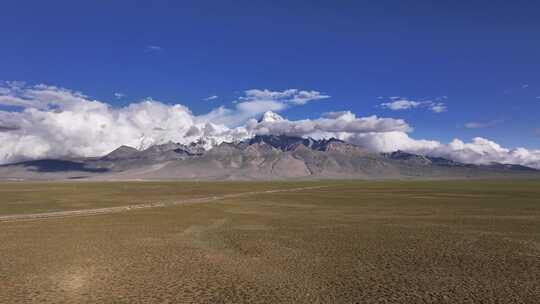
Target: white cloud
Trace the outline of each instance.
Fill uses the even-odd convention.
[[[307,103],[312,101],[326,99],[331,97],[322,93],[318,91],[308,91],[296,89],[289,89],[282,91],[273,91],[266,89],[262,90],[258,89],[251,89],[246,91],[245,92],[245,96],[240,99],[247,101],[256,100],[264,100],[268,101],[270,100],[277,101],[285,103],[303,105]]]
[[[479,137],[473,138],[472,142],[466,143],[458,139],[454,139],[449,144],[444,144],[437,141],[427,140],[417,140],[412,138],[407,134],[403,132],[388,132],[386,133],[375,133],[361,134],[353,136],[348,139],[352,142],[378,152],[391,152],[400,150],[418,154],[445,158],[464,163],[483,164],[487,164],[493,162],[524,165],[540,169],[540,150],[531,150],[523,148],[517,148],[513,149],[505,148],[494,142],[484,138]]]
[[[16,105],[23,107],[22,111],[0,111],[0,163],[48,157],[83,156],[99,156],[109,152],[121,145],[128,145],[139,148],[145,148],[151,145],[171,141],[187,144],[201,138],[207,140],[207,148],[225,141],[241,140],[257,134],[285,134],[318,138],[336,137],[360,145],[377,152],[389,152],[397,150],[447,158],[468,163],[486,163],[491,162],[514,163],[540,167],[540,151],[521,148],[509,149],[487,139],[477,137],[468,143],[456,139],[447,144],[432,140],[420,140],[410,137],[413,128],[403,119],[383,118],[375,116],[359,117],[348,111],[324,113],[320,118],[293,121],[285,119],[276,113],[264,113],[268,111],[280,111],[297,104],[293,99],[304,95],[285,91],[251,90],[236,103],[234,108],[219,107],[204,115],[193,115],[188,108],[180,104],[170,105],[149,99],[118,108],[96,100],[91,99],[80,93],[57,87],[43,85],[33,86],[0,84],[0,105]],[[262,121],[253,119],[261,116]]]
[[[215,123],[235,127],[244,123],[250,118],[259,116],[268,111],[281,111],[287,108],[287,105],[280,102],[269,100],[255,100],[253,101],[237,102],[234,109],[230,109],[222,106],[211,111],[211,112],[201,116],[198,119],[202,121]]]
[[[416,108],[422,105],[424,103],[405,99],[396,99],[390,98],[394,101],[383,103],[380,105],[384,108],[385,108],[396,111],[397,110],[402,110],[407,109]]]
[[[410,151],[417,153],[425,152],[434,149],[440,145],[437,141],[425,140],[417,140],[410,138],[407,133],[399,131],[393,131],[391,132],[373,132],[361,134],[352,134],[342,139],[344,139],[373,151],[378,152],[391,152],[399,150]]]
[[[494,142],[484,138],[476,137],[470,143],[466,143],[458,139],[455,139],[448,144],[442,145],[438,148],[427,152],[427,154],[449,158],[462,162],[469,163],[474,163],[478,164],[494,162],[520,164],[540,167],[540,150],[528,150],[524,148],[517,148],[513,149],[505,148]]]
[[[443,101],[448,98],[445,96],[435,98],[436,101],[427,100],[421,101],[417,101],[406,98],[396,96],[388,97],[389,101],[380,104],[380,107],[395,111],[402,110],[412,109],[417,108],[427,108],[436,113],[439,113],[447,111],[447,107]]]
[[[296,105],[303,105],[311,101],[319,100],[331,97],[323,94],[317,91],[310,91],[295,89],[289,89],[282,91],[273,91],[266,89],[262,90],[258,89],[252,89],[244,91],[244,95],[234,102],[236,108],[232,109],[226,108],[222,106],[201,117],[203,120],[235,127],[245,123],[248,119],[259,116],[268,111],[279,112]]]
[[[217,99],[219,97],[217,95],[213,95],[211,96],[210,96],[206,98],[204,99],[208,101],[209,101]]]
[[[373,132],[390,132],[394,131],[409,132],[413,130],[404,120],[389,118],[380,118],[373,116],[357,118],[352,112],[346,112],[337,112],[327,113],[320,118],[311,120],[307,119],[295,121],[291,121],[283,119],[268,121],[263,120],[260,122],[253,120],[249,121],[246,126],[247,130],[256,134],[281,134],[297,136],[307,136],[316,138],[331,137],[343,138],[349,134],[355,134]]]
[[[27,107],[34,106],[33,102],[25,99],[11,96],[0,96],[0,105],[9,106]]]
[[[115,92],[114,95],[117,99],[121,99],[121,98],[125,97],[125,94],[119,92]]]
[[[13,112],[0,111],[0,126],[3,126],[0,135],[0,163],[25,159],[70,156],[98,156],[109,152],[121,145],[128,145],[143,149],[153,144],[166,142],[170,140],[184,143],[188,143],[200,137],[206,138],[210,144],[227,140],[234,140],[237,135],[243,133],[242,129],[232,130],[225,126],[195,116],[183,105],[167,105],[150,99],[119,108],[115,108],[103,102],[92,100],[79,93],[56,87],[40,85],[16,90],[9,88],[8,94],[0,95],[0,104],[12,104],[16,103],[25,109]],[[194,133],[194,127],[199,131],[195,137]]]
[[[436,113],[441,113],[447,111],[447,107],[444,103],[440,102],[435,102],[437,103],[430,103],[429,105],[429,109]]]
[[[69,106],[75,102],[88,101],[86,96],[79,92],[67,90],[62,88],[41,84],[31,87],[27,87],[21,82],[6,82],[5,86],[1,88],[4,93],[0,93],[0,105],[15,106],[26,108],[31,108],[44,109],[52,107]]]
[[[339,111],[335,112],[326,112],[321,115],[322,118],[333,119],[338,119],[338,118],[351,120],[355,118],[355,116],[352,112],[348,111]]]
[[[298,91],[296,95],[289,101],[292,102],[292,103],[302,105],[307,103],[311,101],[325,99],[330,98],[330,96],[328,95],[324,95],[319,92],[315,91]]]

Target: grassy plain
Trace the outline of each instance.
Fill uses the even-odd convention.
[[[540,294],[540,181],[395,181],[373,182],[352,181],[320,182],[241,183],[182,182],[152,183],[9,183],[0,185],[0,214],[29,213],[110,206],[232,193],[324,185],[330,187],[288,192],[264,193],[203,203],[180,205],[84,217],[72,217],[13,222],[0,222],[0,303],[538,303]]]
[[[86,209],[111,207],[146,203],[151,202],[172,202],[181,200],[246,192],[293,188],[313,185],[317,184],[312,182],[188,182],[144,182],[140,181],[128,182],[75,182],[20,182],[0,183],[0,215],[37,213]]]

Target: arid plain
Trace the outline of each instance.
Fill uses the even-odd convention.
[[[537,303],[540,296],[540,180],[493,181],[323,181],[301,182],[104,182],[0,183],[0,303]]]

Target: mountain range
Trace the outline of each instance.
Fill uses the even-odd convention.
[[[205,143],[200,141],[185,145],[171,142],[152,146],[144,150],[123,146],[102,157],[86,158],[48,159],[26,161],[0,166],[0,180],[48,180],[71,179],[109,180],[156,179],[230,180],[327,179],[453,179],[476,178],[540,178],[540,170],[518,165],[494,163],[484,165],[466,164],[442,158],[418,155],[400,151],[389,153],[373,153],[363,148],[334,138],[320,140],[282,135],[259,135],[249,139],[234,143],[222,143],[208,150],[204,150]]]

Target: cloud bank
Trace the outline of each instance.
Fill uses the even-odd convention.
[[[268,111],[281,111],[291,106],[305,104],[312,101],[329,98],[319,92],[294,89],[282,91],[258,90],[248,90],[235,104],[233,108],[219,107],[204,115],[195,115],[186,107],[180,104],[170,105],[149,98],[120,108],[114,107],[102,101],[94,100],[79,92],[53,86],[42,85],[28,86],[20,82],[6,82],[0,86],[0,106],[11,108],[0,112],[0,163],[30,159],[60,157],[81,157],[100,156],[109,152],[121,145],[127,145],[142,149],[152,145],[172,141],[187,144],[202,138],[206,141],[207,149],[224,141],[241,140],[253,135],[254,130],[247,130],[244,123],[251,118],[258,117]]]
[[[225,141],[237,141],[259,134],[282,134],[318,138],[336,137],[362,146],[376,152],[388,152],[399,150],[433,156],[439,156],[467,163],[483,163],[496,162],[521,164],[540,168],[540,150],[528,150],[523,148],[509,149],[487,139],[478,137],[467,143],[457,139],[447,144],[432,140],[418,140],[409,136],[413,129],[405,120],[373,116],[359,117],[348,111],[325,113],[316,119],[288,120],[276,113],[288,108],[322,100],[331,97],[317,91],[293,89],[278,91],[253,89],[245,91],[232,107],[219,107],[205,114],[195,116],[186,106],[179,104],[170,105],[151,99],[136,102],[124,107],[114,107],[102,101],[94,100],[79,92],[47,85],[27,86],[19,82],[7,82],[0,86],[0,164],[29,159],[65,157],[80,157],[101,156],[124,144],[142,149],[152,145],[172,141],[187,144],[203,138],[208,148]]]
[[[299,136],[309,136],[315,138],[324,138],[335,137],[361,146],[375,152],[392,152],[398,150],[429,156],[442,157],[464,163],[483,164],[494,162],[526,165],[540,169],[540,150],[530,150],[523,148],[509,149],[501,146],[495,142],[478,136],[468,143],[455,139],[447,144],[433,140],[413,139],[408,135],[413,129],[404,121],[399,119],[385,118],[378,118],[374,116],[357,118],[352,112],[333,112],[324,114],[321,119],[292,121],[274,117],[268,121],[263,120],[259,122],[251,121],[247,123],[247,129],[258,134],[285,134]]]

